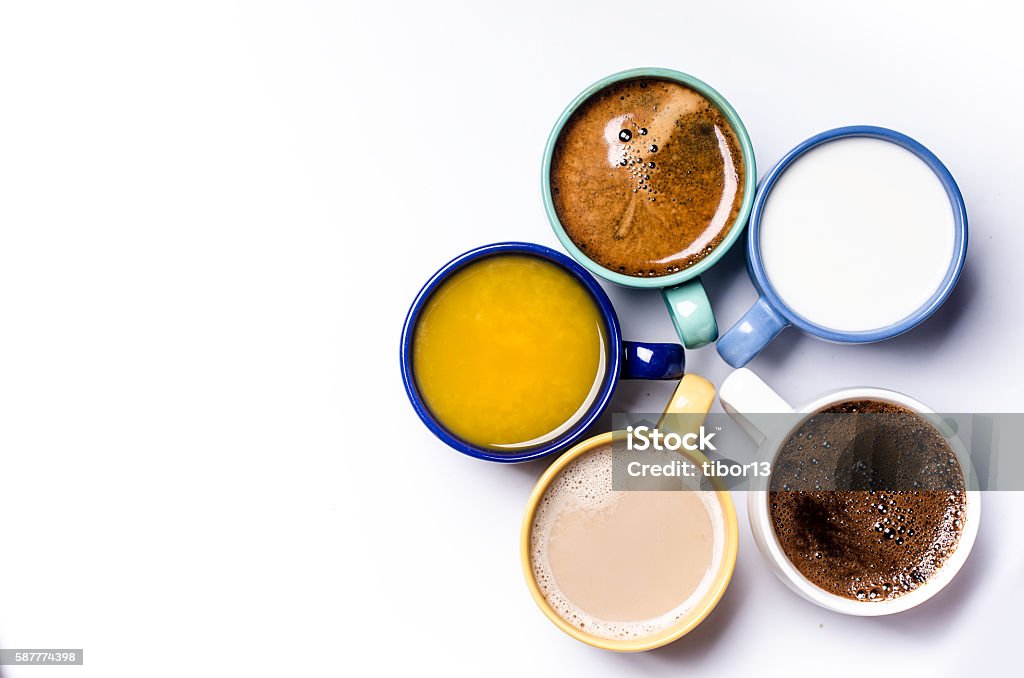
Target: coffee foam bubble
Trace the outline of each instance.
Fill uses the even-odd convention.
[[[585,454],[571,462],[553,479],[536,507],[530,537],[531,564],[535,581],[545,599],[558,615],[575,627],[593,636],[617,640],[645,638],[664,631],[683,619],[706,594],[722,564],[725,529],[723,512],[714,491],[696,489],[701,478],[685,479],[690,489],[677,491],[692,491],[697,493],[711,520],[713,550],[710,567],[696,588],[685,601],[657,618],[640,621],[624,621],[601,619],[585,612],[560,590],[547,557],[549,535],[560,513],[565,509],[610,510],[627,492],[613,489],[613,453],[610,444]]]

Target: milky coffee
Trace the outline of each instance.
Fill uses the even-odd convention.
[[[705,596],[723,560],[724,518],[716,496],[712,491],[618,491],[612,489],[612,446],[606,444],[574,460],[550,483],[535,510],[529,548],[534,577],[546,601],[560,616],[581,631],[610,640],[644,638],[666,630],[687,614]]]

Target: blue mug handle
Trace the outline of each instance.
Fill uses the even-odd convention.
[[[623,359],[620,378],[630,379],[667,380],[680,379],[683,375],[685,362],[684,351],[682,345],[671,343],[654,343],[623,341]]]
[[[745,365],[765,348],[790,322],[770,305],[762,295],[739,321],[730,328],[718,341],[716,347],[719,354],[732,367],[739,368]]]

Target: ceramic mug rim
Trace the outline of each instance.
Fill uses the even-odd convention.
[[[579,641],[597,648],[619,652],[637,652],[649,650],[674,642],[694,629],[710,614],[724,595],[734,573],[738,551],[738,522],[734,504],[730,492],[721,486],[716,489],[716,497],[722,512],[724,531],[724,545],[721,564],[709,589],[684,618],[661,632],[637,639],[608,639],[586,633],[567,622],[553,609],[540,590],[533,572],[530,543],[537,506],[554,478],[571,462],[598,447],[612,443],[616,435],[624,435],[623,431],[611,431],[583,440],[559,457],[539,478],[529,498],[520,531],[520,559],[523,572],[532,597],[545,616],[564,632]],[[685,452],[699,461],[707,459],[700,452]]]
[[[753,283],[767,303],[790,323],[804,331],[825,340],[844,343],[868,343],[891,338],[912,329],[933,314],[951,294],[961,274],[965,262],[968,242],[968,222],[965,203],[955,179],[939,158],[926,147],[911,137],[891,129],[877,126],[856,125],[830,129],[806,139],[786,153],[759,183],[748,226],[747,257],[747,268]],[[760,224],[766,201],[778,179],[792,163],[812,149],[829,142],[852,137],[873,138],[893,143],[913,153],[930,168],[942,184],[954,216],[954,245],[950,262],[943,280],[928,300],[906,317],[885,327],[861,331],[836,330],[813,322],[797,313],[786,304],[770,282],[762,261],[760,243]]]
[[[557,238],[571,256],[593,274],[620,285],[636,288],[652,288],[657,289],[671,287],[695,278],[712,266],[726,253],[739,238],[751,213],[756,191],[756,166],[752,144],[747,130],[735,109],[719,92],[703,81],[691,75],[671,69],[654,67],[640,67],[614,73],[593,83],[574,98],[563,111],[549,134],[544,151],[541,182],[543,204],[549,222]],[[733,129],[739,141],[744,162],[744,195],[739,212],[725,238],[703,259],[681,271],[654,277],[641,277],[629,276],[606,268],[583,253],[566,233],[555,211],[551,194],[550,175],[553,152],[558,139],[567,121],[584,102],[597,92],[615,83],[639,77],[646,77],[672,81],[687,86],[711,101],[723,114]]]
[[[797,569],[783,550],[771,522],[768,508],[769,496],[764,487],[766,481],[759,483],[762,489],[750,491],[748,497],[748,517],[760,551],[771,561],[780,577],[791,589],[806,599],[832,611],[855,616],[881,616],[901,612],[920,605],[936,595],[952,581],[966,562],[974,546],[979,528],[981,508],[981,492],[974,490],[966,490],[965,523],[955,550],[922,586],[895,599],[879,601],[860,601],[850,599],[828,592],[812,582]],[[896,391],[873,387],[851,387],[827,393],[794,410],[798,414],[806,415],[793,424],[770,450],[770,462],[774,465],[783,444],[790,434],[815,412],[829,405],[851,399],[875,399],[900,405],[927,417],[934,417],[936,413],[918,400]],[[970,475],[969,456],[950,441],[966,480]],[[758,534],[763,535],[763,539],[757,539]]]
[[[417,294],[407,313],[401,334],[400,361],[403,384],[407,395],[419,418],[436,437],[453,449],[474,458],[501,463],[517,463],[538,459],[571,446],[600,416],[608,405],[618,384],[622,367],[623,342],[619,322],[612,303],[597,281],[582,267],[569,257],[548,247],[534,243],[518,241],[502,241],[473,248],[451,259],[430,277]],[[504,453],[473,445],[452,434],[430,411],[419,392],[413,372],[412,344],[415,327],[423,307],[439,286],[458,270],[481,259],[499,254],[522,254],[543,258],[572,274],[590,293],[599,309],[606,330],[609,354],[600,391],[588,410],[565,432],[548,443],[518,451]]]

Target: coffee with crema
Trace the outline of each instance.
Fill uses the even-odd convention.
[[[714,492],[695,489],[687,491],[619,491],[612,488],[613,446],[605,445],[587,453],[568,464],[548,486],[534,513],[530,539],[530,557],[534,577],[547,603],[568,623],[590,635],[611,639],[635,639],[656,635],[680,621],[706,594],[722,562],[724,518]]]
[[[903,406],[875,400],[852,400],[832,405],[810,416],[784,444],[773,467],[769,497],[771,521],[778,541],[788,559],[810,582],[837,596],[869,602],[896,599],[926,584],[956,549],[966,521],[964,474],[949,444],[927,420]]]
[[[552,204],[564,231],[584,254],[608,270],[636,277],[657,277],[684,270],[710,254],[735,226],[744,198],[744,158],[737,135],[720,109],[698,92],[674,81],[652,78],[635,78],[610,85],[594,94],[576,109],[560,131],[551,160],[550,179]]]

